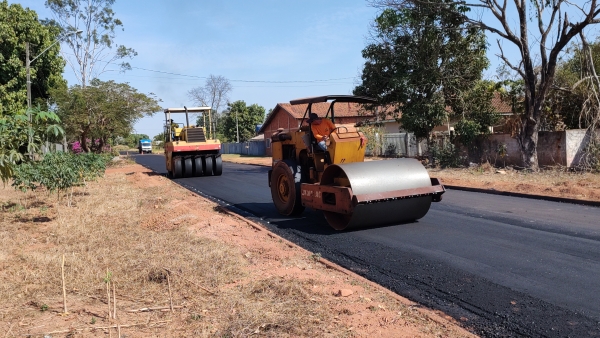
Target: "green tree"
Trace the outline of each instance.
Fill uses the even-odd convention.
[[[387,6],[388,1],[377,2],[383,10],[376,19],[373,28],[374,41],[361,52],[366,60],[362,74],[362,83],[354,89],[354,94],[376,97],[380,103],[394,108],[397,118],[404,129],[414,133],[417,138],[429,138],[434,127],[446,121],[448,111],[445,107],[450,107],[454,113],[462,115],[464,119],[469,118],[465,111],[475,105],[482,106],[491,102],[472,103],[472,100],[482,98],[469,92],[481,78],[482,71],[488,66],[485,37],[481,30],[467,27],[462,17],[467,9],[452,0],[435,0],[398,8]],[[439,11],[440,4],[452,9],[448,11]]]
[[[477,135],[486,135],[490,133],[490,127],[496,124],[499,120],[499,116],[492,105],[492,101],[495,92],[499,90],[500,86],[491,81],[480,80],[476,83],[473,88],[465,92],[461,99],[460,108],[457,109],[460,118],[455,127],[456,134],[461,136],[461,142],[466,145],[470,145]]]
[[[159,142],[164,143],[165,141],[165,132],[162,132],[157,135],[156,135],[152,138],[153,142]]]
[[[463,19],[471,25],[490,32],[499,37],[497,42],[500,49],[500,56],[506,66],[516,73],[523,81],[523,111],[517,140],[520,144],[523,166],[533,170],[539,170],[537,151],[538,133],[542,127],[542,120],[547,106],[545,102],[554,83],[558,64],[567,45],[576,37],[585,38],[586,32],[594,32],[589,26],[600,23],[600,3],[596,0],[575,2],[566,0],[529,0],[509,1],[469,0],[460,3],[466,7],[476,9],[477,15],[468,16],[465,11]],[[373,0],[399,9],[413,6],[417,4],[429,4],[432,0]],[[515,47],[518,52],[505,55],[501,40]],[[453,4],[440,4],[439,11],[453,11]]]
[[[126,142],[127,145],[132,148],[137,148],[140,140],[143,139],[150,139],[150,137],[148,135],[144,134],[130,134],[125,138]]]
[[[123,27],[122,21],[116,18],[112,6],[116,0],[46,0],[46,6],[53,12],[55,19],[50,21],[61,28],[64,33],[82,31],[81,34],[73,34],[66,37],[66,45],[73,51],[73,57],[68,57],[67,62],[79,79],[79,84],[85,88],[91,80],[97,77],[106,70],[106,67],[115,61],[133,57],[137,55],[135,51],[122,45],[116,46],[115,52],[108,51],[114,47],[115,29]],[[131,68],[127,62],[122,62],[120,66],[121,70],[126,70]]]
[[[64,125],[69,142],[78,140],[85,152],[101,152],[109,141],[119,136],[126,137],[130,134],[136,121],[145,116],[150,116],[162,109],[158,104],[159,100],[152,94],[147,95],[139,92],[128,84],[118,83],[111,81],[102,81],[95,79],[85,88],[79,85],[73,86],[66,91],[59,91],[53,92],[57,105],[57,111]]]
[[[56,27],[43,25],[39,20],[36,12],[17,4],[10,4],[5,0],[1,0],[0,5],[0,116],[15,113],[27,105],[26,62],[25,42],[30,43],[30,59],[38,58],[30,65],[32,102],[36,105],[41,105],[45,109],[46,101],[49,97],[49,89],[55,87],[66,87],[66,83],[62,76],[62,72],[65,64],[59,53],[60,45],[51,46],[59,36],[60,30]],[[44,50],[49,47],[47,51],[40,55],[38,53]]]
[[[568,51],[569,52],[558,65],[554,83],[547,96],[545,113],[542,118],[542,130],[584,129],[600,122],[600,107],[598,101],[599,85],[596,70],[600,68],[600,38],[593,43],[573,45]]]
[[[249,106],[247,106],[244,100],[239,100],[232,103],[228,103],[228,109],[223,114],[221,126],[224,137],[224,141],[234,142],[238,141],[238,130],[239,132],[239,142],[245,142],[256,135],[255,126],[264,122],[265,114],[265,108],[256,104]]]

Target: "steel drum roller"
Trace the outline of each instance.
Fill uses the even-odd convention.
[[[350,187],[354,195],[369,194],[425,187],[433,185],[427,171],[420,162],[414,159],[396,159],[392,160],[363,162],[334,165],[327,167],[322,176],[321,185],[342,185]],[[337,230],[356,228],[373,227],[411,221],[424,217],[429,210],[432,200],[432,196],[421,196],[412,198],[391,198],[369,201],[356,205],[351,214],[342,214],[329,211],[323,211],[327,220],[332,227]]]

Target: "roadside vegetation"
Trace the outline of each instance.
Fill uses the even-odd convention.
[[[389,337],[470,337],[469,333],[416,304],[398,299],[385,290],[320,263],[320,254],[305,251],[238,218],[223,212],[213,203],[197,196],[140,166],[118,163],[107,170],[106,176],[74,188],[70,207],[64,197],[58,204],[55,196],[43,193],[45,188],[24,192],[5,186],[0,195],[0,297],[4,300],[0,310],[0,330],[6,337],[31,336],[63,336],[94,337],[99,335],[136,337],[157,336],[230,337],[264,336],[273,337]],[[336,296],[340,289],[352,290],[352,295]]]

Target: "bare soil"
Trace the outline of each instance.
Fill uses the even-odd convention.
[[[76,337],[249,337],[472,337],[448,316],[422,307],[348,272],[240,217],[223,211],[215,204],[138,165],[129,164],[107,170],[105,177],[75,190],[70,208],[64,196],[59,202],[56,194],[19,192],[8,186],[0,189],[0,300],[0,331],[7,337],[29,336]],[[64,258],[64,273],[61,268]]]
[[[537,172],[520,171],[509,168],[495,168],[488,164],[468,168],[428,169],[431,177],[438,177],[445,185],[474,188],[507,192],[514,192],[533,195],[557,197],[593,201],[600,201],[600,175],[586,172],[574,172],[560,167],[547,169]],[[270,166],[272,159],[268,157],[249,157],[230,154],[225,154],[224,159],[231,162]],[[367,161],[385,159],[374,159],[368,158]]]

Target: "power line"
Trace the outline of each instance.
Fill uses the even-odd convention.
[[[293,83],[320,83],[332,81],[355,79],[357,77],[345,77],[343,78],[322,79],[308,80],[296,80],[280,81],[258,80],[229,79],[227,79],[231,82],[252,83],[278,84]],[[208,77],[204,76],[192,75],[163,71],[139,67],[131,66],[132,69],[136,69],[151,72],[182,77],[197,79],[207,79]],[[120,66],[116,63],[99,60],[98,61],[105,63]],[[73,55],[75,54],[63,52],[65,54]]]
[[[313,83],[344,80],[353,79],[356,77],[347,77],[343,78],[324,79],[310,80],[299,80],[279,81],[257,80],[246,80],[232,79],[228,81],[232,82],[253,83],[271,83],[275,84],[280,83]],[[207,77],[174,73],[154,70],[138,67],[133,67],[132,65],[131,69],[137,69],[146,71],[166,74],[186,77],[190,77],[203,79],[207,79]]]

